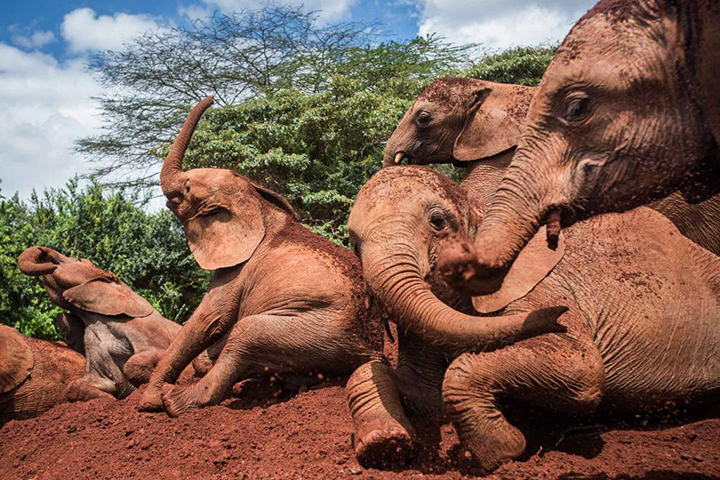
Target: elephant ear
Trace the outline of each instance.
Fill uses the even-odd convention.
[[[299,215],[288,201],[281,195],[254,182],[250,182],[260,196],[265,200],[271,203],[287,213],[296,220],[300,219]]]
[[[19,332],[12,328],[4,325],[0,325],[0,394],[8,392],[22,383],[30,374],[34,365],[34,357],[31,349],[28,343]]]
[[[504,308],[511,303],[525,296],[551,272],[564,255],[565,249],[565,241],[564,236],[561,232],[556,249],[551,249],[548,245],[545,226],[543,226],[518,255],[504,279],[501,288],[497,291],[491,294],[473,297],[472,302],[476,311],[483,314],[496,312]]]
[[[108,316],[125,315],[137,318],[145,317],[154,312],[154,308],[143,298],[134,292],[123,282],[116,278],[100,277],[63,291],[63,298],[78,309]]]
[[[265,223],[258,196],[250,192],[238,192],[233,194],[233,198],[224,198],[221,206],[205,214],[195,216],[185,222],[183,227],[190,249],[201,268],[208,270],[213,270],[232,267],[246,262],[252,255],[265,236]]]
[[[486,88],[476,94],[476,98],[473,104],[469,107],[462,130],[455,141],[453,155],[458,161],[471,161],[491,157],[517,146],[531,101],[534,94],[534,88],[517,85],[507,85],[490,82],[485,82]]]

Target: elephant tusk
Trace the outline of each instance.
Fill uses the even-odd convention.
[[[546,232],[548,245],[553,249],[557,248],[560,233],[561,229],[561,210],[558,208],[554,208],[548,212],[546,222]]]
[[[405,153],[403,152],[398,152],[395,157],[394,162],[397,166],[398,165],[402,162],[403,157],[404,159]]]

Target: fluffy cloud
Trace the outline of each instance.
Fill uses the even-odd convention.
[[[299,5],[304,5],[307,11],[319,10],[320,19],[326,21],[335,20],[347,17],[353,4],[357,3],[360,0],[290,0],[282,4]],[[239,11],[243,9],[253,9],[260,8],[267,4],[267,0],[201,0],[209,6],[214,7],[225,13],[229,13]]]
[[[104,15],[98,16],[95,11],[89,8],[79,8],[65,15],[61,28],[62,36],[66,40],[71,51],[78,53],[94,50],[118,49],[126,42],[146,31],[161,28],[153,18],[146,15],[134,15],[119,13],[112,16]]]
[[[419,8],[421,13],[419,33],[423,35],[436,33],[453,42],[462,43],[476,42],[492,48],[507,48],[513,46],[528,45],[562,40],[574,23],[581,15],[595,4],[596,0],[507,0],[420,0]]]
[[[9,45],[0,43],[0,104],[4,105],[0,112],[0,160],[2,167],[0,174],[3,195],[8,196],[18,190],[23,198],[27,198],[33,187],[60,187],[75,174],[88,169],[82,158],[72,153],[73,141],[90,133],[99,126],[98,110],[89,98],[100,93],[100,88],[86,70],[83,63],[79,59],[60,64],[51,56],[36,51],[28,53]]]
[[[20,33],[18,28],[10,27],[10,30],[12,34],[11,38],[13,43],[23,48],[30,49],[39,49],[55,41],[56,39],[54,33],[51,31],[37,31],[30,34],[26,34]]]

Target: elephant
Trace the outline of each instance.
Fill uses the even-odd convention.
[[[25,250],[18,258],[18,267],[26,275],[42,277],[45,289],[51,301],[69,312],[59,314],[55,322],[70,346],[86,357],[86,374],[72,383],[69,387],[75,396],[99,395],[112,396],[121,399],[133,392],[137,386],[147,382],[154,367],[173,338],[181,328],[179,324],[163,317],[145,300],[114,274],[101,269],[88,260],[68,257],[48,247],[34,246]]]
[[[95,396],[83,397],[73,396],[68,386],[84,375],[85,360],[81,354],[60,343],[26,337],[13,328],[0,324],[0,426],[10,419],[23,419],[38,416],[57,404],[69,401],[89,400]]]
[[[181,169],[184,153],[202,114],[214,101],[209,97],[196,105],[190,113],[162,166],[160,181],[168,206],[182,223],[186,238],[197,262],[203,269],[214,270],[209,290],[159,362],[140,400],[139,410],[165,410],[170,416],[178,416],[189,410],[219,403],[236,382],[269,373],[287,375],[317,372],[328,374],[349,374],[359,365],[382,356],[382,324],[372,305],[361,276],[359,262],[350,251],[311,232],[299,223],[298,216],[286,199],[231,170],[215,168]],[[183,368],[206,347],[222,337],[224,345],[212,368],[199,382],[187,386],[172,385]]]
[[[548,241],[553,245],[561,228],[588,217],[606,212],[620,212],[655,201],[676,190],[693,203],[720,192],[720,95],[717,88],[717,66],[720,62],[720,6],[715,0],[636,0],[630,1],[602,0],[573,26],[549,66],[532,101],[518,148],[473,244],[450,244],[447,252],[441,256],[438,266],[450,283],[468,293],[477,294],[496,291],[513,260],[542,224],[548,224]]]
[[[396,166],[381,169],[361,188],[349,220],[349,229],[363,264],[364,274],[372,292],[422,347],[412,346],[412,365],[395,371],[380,363],[371,363],[358,370],[348,382],[348,396],[357,438],[363,443],[356,449],[363,462],[384,462],[396,456],[398,445],[412,444],[414,432],[407,412],[415,413],[417,404],[445,408],[457,430],[462,446],[477,465],[488,471],[524,453],[525,437],[502,415],[507,402],[548,408],[564,413],[591,414],[602,404],[612,410],[634,412],[659,410],[720,388],[720,258],[682,236],[667,218],[646,206],[624,213],[607,213],[564,229],[554,250],[548,246],[543,229],[530,241],[509,271],[501,290],[472,298],[473,309],[481,316],[471,317],[439,303],[426,290],[452,291],[434,269],[444,242],[452,234],[470,242],[488,207],[481,202],[471,202],[464,189],[437,172],[421,166]],[[561,329],[525,338],[504,347],[467,336],[449,340],[446,345],[426,334],[435,327],[426,324],[460,317],[465,329],[474,324],[499,321],[507,329],[509,319],[545,312],[557,305],[567,306],[567,311],[555,309]]]
[[[416,432],[408,415],[417,418],[435,418],[443,415],[441,388],[444,372],[454,357],[463,352],[494,348],[536,335],[564,329],[556,321],[566,308],[550,306],[534,311],[490,317],[471,316],[472,308],[467,298],[457,298],[449,288],[427,282],[442,239],[451,230],[473,230],[477,216],[472,203],[461,200],[463,189],[440,175],[432,178],[423,167],[388,167],[375,174],[359,192],[349,218],[348,225],[352,244],[362,263],[364,277],[372,293],[398,327],[399,360],[397,370],[378,360],[365,363],[353,373],[347,384],[348,399],[355,429],[355,450],[360,463],[367,466],[403,463],[411,456],[416,442]],[[455,210],[454,218],[450,219],[445,206]],[[440,199],[435,204],[430,201],[436,197]]]
[[[425,89],[407,112],[388,141],[383,160],[383,166],[395,165],[406,159],[409,164],[451,164],[467,169],[462,185],[471,197],[487,197],[488,187],[496,186],[512,159],[520,139],[530,104],[538,88],[519,85],[497,83],[468,78],[442,78],[435,81]],[[720,256],[720,193],[698,203],[691,203],[685,200],[680,192],[674,192],[667,197],[647,205],[668,217],[684,235],[715,254]]]

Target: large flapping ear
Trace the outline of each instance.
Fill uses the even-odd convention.
[[[222,206],[204,214],[199,214],[186,221],[183,226],[187,241],[196,260],[202,269],[213,270],[232,267],[247,261],[252,255],[265,236],[265,223],[258,197],[252,193],[238,192],[233,194],[232,199],[225,198]]]
[[[72,305],[81,310],[108,316],[125,315],[132,317],[145,317],[153,313],[154,309],[144,298],[134,292],[123,282],[109,276],[94,279],[66,290],[63,293],[63,298]]]
[[[565,251],[565,239],[561,232],[556,249],[551,249],[548,245],[546,229],[544,225],[523,249],[515,260],[503,281],[501,288],[492,294],[474,297],[472,300],[475,310],[483,314],[497,312],[513,302],[525,296],[548,275],[562,258]]]
[[[261,197],[279,208],[285,211],[296,220],[300,219],[299,215],[288,201],[281,195],[254,182],[250,182]]]
[[[19,332],[12,328],[4,325],[0,325],[0,394],[5,393],[15,388],[23,382],[30,374],[34,365],[34,357],[31,349],[27,342]]]
[[[516,146],[519,140],[531,100],[534,94],[534,88],[517,85],[501,84],[490,82],[483,82],[485,88],[475,93],[475,100],[469,105],[462,130],[455,141],[453,155],[458,161],[470,161],[491,157]]]

